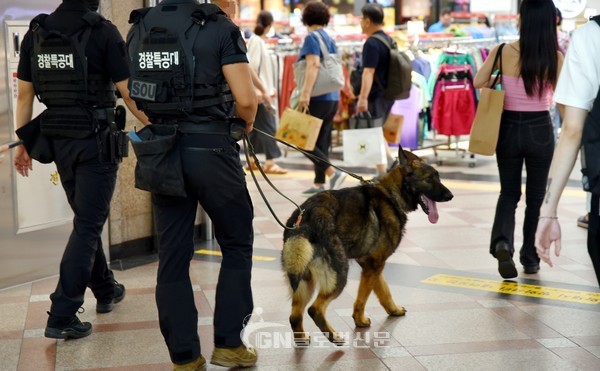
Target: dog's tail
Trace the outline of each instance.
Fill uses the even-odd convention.
[[[299,235],[288,238],[284,244],[282,254],[282,262],[284,271],[286,272],[293,292],[297,290],[302,277],[313,257],[314,250],[308,239],[300,235]]]

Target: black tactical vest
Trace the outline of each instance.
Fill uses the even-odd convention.
[[[198,4],[192,13],[184,12],[175,13],[181,18],[176,22],[166,21],[160,14],[159,7],[134,10],[131,14],[129,22],[133,24],[127,39],[127,47],[129,52],[131,76],[129,80],[130,95],[136,102],[138,108],[146,113],[151,119],[192,113],[197,109],[211,106],[224,105],[235,100],[227,84],[208,84],[195,78],[195,57],[193,53],[194,43],[201,33],[204,24],[226,15],[214,4]]]
[[[32,75],[34,89],[39,100],[48,107],[58,107],[82,105],[93,107],[114,107],[116,100],[114,85],[108,76],[88,73],[88,65],[85,53],[86,46],[94,26],[105,20],[95,12],[88,12],[81,19],[81,25],[68,36],[58,31],[46,29],[43,24],[47,14],[38,15],[30,24],[30,28],[33,38],[33,52],[31,57]]]

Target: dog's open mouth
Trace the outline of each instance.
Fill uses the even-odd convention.
[[[424,195],[421,195],[419,199],[419,203],[423,210],[428,216],[429,221],[433,224],[437,223],[437,222],[439,218],[439,214],[437,209],[436,202],[431,200]]]

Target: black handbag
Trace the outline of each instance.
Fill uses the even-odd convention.
[[[360,129],[369,128],[382,127],[384,123],[384,118],[372,118],[369,112],[364,113],[360,113],[350,118],[349,119],[349,129]]]
[[[137,163],[135,169],[135,187],[139,189],[162,195],[171,196],[186,197],[186,194],[179,148],[177,139],[178,135],[178,127],[175,125],[164,125],[150,124],[134,134],[138,136],[132,136],[131,143],[137,158]]]

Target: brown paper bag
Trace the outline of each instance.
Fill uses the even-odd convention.
[[[276,138],[283,140],[302,149],[310,151],[314,150],[315,145],[319,134],[322,123],[322,119],[317,118],[308,114],[287,107],[280,120],[279,127],[276,133]]]
[[[468,150],[473,153],[484,155],[494,155],[498,140],[500,124],[503,108],[505,91],[501,90],[494,90],[487,88],[482,88],[478,105],[474,121],[471,129]]]
[[[400,142],[401,135],[403,126],[404,116],[390,113],[387,118],[383,126],[384,137],[388,143],[393,143],[395,144]]]

